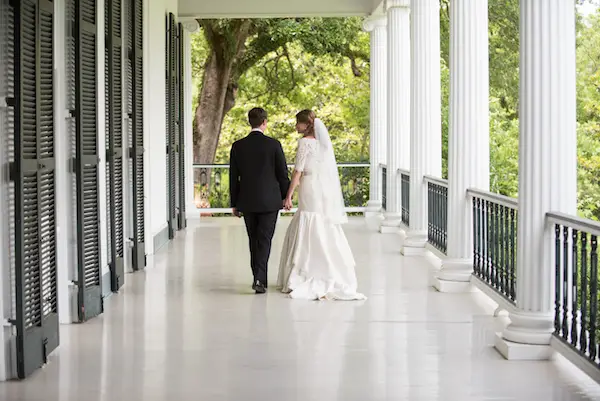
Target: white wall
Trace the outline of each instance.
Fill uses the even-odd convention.
[[[77,253],[76,234],[73,218],[75,208],[71,167],[71,132],[68,128],[67,122],[69,117],[67,102],[67,81],[65,36],[66,0],[58,0],[54,1],[55,9],[54,31],[55,67],[55,143],[56,181],[57,251],[57,266],[59,322],[65,324],[73,322],[71,298],[70,293],[73,288],[70,282],[76,278],[76,257]]]
[[[165,90],[166,14],[171,12],[177,15],[177,0],[145,0],[144,14],[145,20],[144,43],[144,128],[145,154],[144,158],[145,166],[145,184],[146,250],[149,255],[154,253],[153,238],[167,227],[167,204],[166,145],[166,95]]]
[[[0,317],[2,321],[11,316],[11,284],[10,275],[11,267],[10,262],[9,223],[10,217],[8,205],[9,182],[8,155],[9,149],[7,143],[8,138],[6,104],[4,99],[7,94],[7,88],[4,79],[6,72],[6,66],[2,61],[7,59],[4,35],[6,25],[6,16],[0,11],[0,268],[0,313],[3,313]],[[6,380],[8,374],[10,370],[10,346],[11,332],[10,327],[0,327],[0,380]],[[0,4],[0,8],[4,9],[4,4]]]
[[[97,0],[97,71],[97,85],[98,90],[97,103],[97,143],[99,155],[99,191],[100,235],[100,244],[101,248],[100,257],[101,275],[107,274],[110,270],[108,263],[108,251],[107,206],[106,164],[107,160],[106,155],[106,117],[105,64],[105,11],[105,0]]]

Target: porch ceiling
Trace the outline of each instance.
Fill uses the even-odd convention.
[[[313,17],[317,16],[326,17],[365,16],[373,12],[383,0],[306,0],[302,1],[282,0],[179,0],[178,9],[180,18],[258,18],[281,17]]]

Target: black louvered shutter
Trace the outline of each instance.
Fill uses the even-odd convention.
[[[75,152],[74,165],[76,184],[77,240],[78,254],[77,262],[78,272],[77,279],[78,291],[78,319],[82,322],[101,314],[103,310],[100,257],[99,173],[99,152],[97,140],[97,98],[98,92],[97,83],[96,0],[75,0],[75,7],[75,108],[73,114],[75,118]]]
[[[119,290],[124,282],[124,232],[123,209],[123,161],[122,152],[123,130],[122,63],[122,51],[123,45],[122,36],[121,11],[122,5],[121,0],[105,0],[105,33],[106,37],[105,64],[106,120],[106,174],[107,190],[108,250],[111,279],[111,289],[114,293]]]
[[[177,31],[174,14],[169,13],[167,17],[166,54],[166,110],[167,120],[166,127],[167,131],[166,140],[167,163],[166,167],[167,179],[167,216],[169,235],[170,239],[174,238],[178,226],[176,206],[177,186],[176,172],[177,166],[176,153],[177,123],[178,100],[177,91],[177,79],[176,50],[178,47],[176,43],[177,39]]]
[[[16,326],[17,335],[16,340],[17,374],[19,378],[25,378],[46,362],[47,357],[59,344],[57,297],[54,134],[53,25],[54,3],[44,0],[14,0],[5,8],[8,12],[8,97],[8,142],[11,176],[9,195],[14,222],[11,226],[11,269],[15,285],[12,323]]]
[[[184,31],[181,22],[178,26],[178,68],[177,75],[179,80],[178,82],[179,94],[177,101],[179,106],[178,121],[179,130],[177,152],[178,150],[178,229],[184,229],[187,225],[186,215],[185,178],[185,117],[184,112],[185,108],[184,89]]]
[[[143,157],[144,149],[143,126],[143,10],[143,0],[130,0],[128,48],[129,59],[128,75],[128,85],[130,100],[129,108],[131,124],[129,132],[129,146],[132,202],[133,210],[133,256],[133,270],[143,269],[146,265],[144,211],[144,168]]]

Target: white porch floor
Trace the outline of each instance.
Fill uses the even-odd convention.
[[[492,317],[493,308],[481,294],[439,294],[427,285],[427,265],[420,259],[402,257],[398,251],[397,237],[367,232],[362,219],[353,220],[346,230],[357,260],[360,290],[370,296],[366,302],[316,302],[294,301],[272,290],[267,296],[251,296],[246,235],[242,220],[227,218],[190,222],[190,228],[152,258],[146,271],[128,276],[125,290],[107,301],[105,315],[85,324],[62,327],[61,347],[47,366],[25,381],[0,384],[0,399],[14,401],[127,401],[296,400],[300,401],[443,400],[547,400],[566,401],[600,399],[600,387],[563,360],[536,363],[506,361],[492,348],[493,334],[503,322]],[[279,223],[270,270],[271,284],[275,282],[280,248],[287,221]]]

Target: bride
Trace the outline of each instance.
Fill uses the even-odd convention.
[[[354,268],[355,262],[350,248],[341,226],[347,221],[336,162],[331,141],[326,127],[311,110],[303,110],[296,115],[296,130],[304,136],[299,140],[295,168],[284,205],[287,211],[291,209],[294,190],[298,187],[299,203],[297,212],[293,218],[286,234],[281,257],[277,285],[284,293],[288,293],[291,298],[314,300],[326,299],[345,300],[362,300],[367,298],[362,294],[357,293],[357,281]]]

